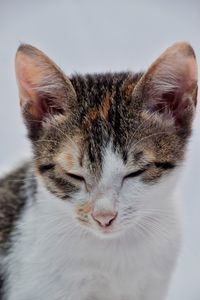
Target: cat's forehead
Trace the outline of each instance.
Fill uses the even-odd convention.
[[[68,113],[55,117],[53,127],[51,119],[49,130],[44,130],[45,140],[50,139],[48,147],[46,143],[37,145],[37,149],[40,156],[49,155],[48,150],[51,150],[56,156],[61,154],[61,160],[64,164],[69,165],[77,166],[77,163],[100,178],[105,160],[105,154],[110,149],[122,160],[124,165],[132,166],[145,161],[149,162],[155,159],[158,161],[174,161],[179,159],[182,155],[183,141],[175,134],[172,122],[168,119],[161,118],[158,114],[148,111],[142,105],[143,99],[135,97],[135,87],[142,74],[122,73],[83,75],[76,75],[70,79],[77,95],[77,103],[72,114]],[[58,143],[52,143],[52,140]]]
[[[136,102],[133,98],[133,91],[138,81],[142,74],[136,74],[125,72],[121,73],[113,73],[97,74],[81,76],[77,75],[71,78],[72,84],[76,92],[78,105],[75,109],[75,119],[73,116],[73,120],[76,124],[76,126],[81,131],[81,135],[86,137],[87,140],[90,141],[88,150],[91,160],[95,160],[95,153],[98,155],[99,150],[105,147],[109,141],[112,141],[115,149],[117,147],[123,149],[127,139],[138,126],[139,122],[140,113],[142,109],[142,103],[140,100],[140,105],[135,107],[134,102]]]
[[[119,108],[123,104],[124,100],[127,104],[132,97],[133,91],[136,84],[141,77],[142,73],[135,74],[130,72],[122,72],[120,73],[111,73],[95,74],[77,75],[70,78],[70,80],[76,93],[78,103],[82,109],[88,111],[88,115],[91,119],[95,119],[97,114],[101,109],[102,118],[107,119],[108,117],[109,111],[116,102]]]

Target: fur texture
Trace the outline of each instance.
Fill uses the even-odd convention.
[[[178,202],[174,195],[174,191],[181,167],[188,139],[191,133],[191,126],[196,104],[197,88],[197,69],[193,49],[186,43],[178,43],[166,50],[150,67],[147,72],[134,74],[130,72],[86,75],[76,75],[69,78],[44,54],[34,47],[27,45],[20,46],[16,58],[16,71],[22,112],[33,148],[33,161],[0,181],[0,206],[2,210],[0,217],[0,261],[3,284],[3,300],[135,300],[165,300],[170,279],[180,247],[181,235],[181,221]]]

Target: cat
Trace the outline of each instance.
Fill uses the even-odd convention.
[[[0,180],[0,232],[1,300],[161,300],[166,299],[170,281],[181,246],[181,215],[178,201],[174,195],[175,188],[180,172],[191,130],[197,99],[197,66],[194,51],[188,43],[180,42],[171,46],[144,72],[136,73],[128,72],[66,76],[57,65],[42,52],[30,45],[23,44],[18,48],[16,56],[16,73],[22,114],[27,128],[28,136],[32,144],[33,158]]]

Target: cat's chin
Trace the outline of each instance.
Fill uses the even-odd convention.
[[[114,228],[111,226],[112,227],[107,227],[103,228],[99,227],[89,227],[88,230],[94,235],[99,238],[104,239],[110,239],[117,238],[122,235],[125,234],[126,230],[125,228],[121,229],[118,229]]]
[[[97,237],[103,239],[112,239],[117,238],[123,234],[122,231],[116,231],[104,232],[96,230],[92,230],[92,233]]]

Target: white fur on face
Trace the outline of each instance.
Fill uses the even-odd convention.
[[[81,226],[87,230],[90,230],[99,236],[108,238],[121,234],[132,227],[136,231],[146,230],[148,231],[152,226],[155,227],[160,218],[170,219],[170,214],[167,213],[172,204],[168,199],[173,191],[176,181],[178,170],[174,170],[167,175],[163,176],[160,181],[154,184],[148,184],[143,182],[140,176],[132,178],[123,179],[130,172],[118,153],[114,152],[110,143],[103,156],[103,165],[101,177],[98,183],[93,183],[89,192],[84,188],[74,195],[72,200],[69,205],[73,210],[73,215],[76,220],[77,218],[76,208],[80,205],[87,205],[92,209],[88,209],[87,214],[88,223],[82,223]],[[105,230],[98,226],[91,216],[91,212],[108,212],[117,212],[117,217],[111,226]]]

